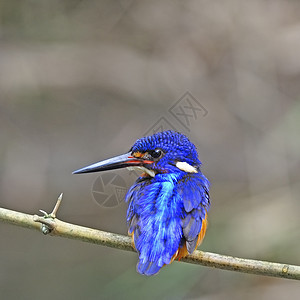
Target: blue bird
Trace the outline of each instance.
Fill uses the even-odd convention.
[[[196,148],[184,134],[172,131],[164,131],[137,140],[128,153],[96,163],[78,170],[72,173],[86,173],[109,170],[126,167],[138,169],[143,172],[127,193],[125,199],[129,204],[127,212],[127,219],[128,231],[132,238],[133,244],[139,255],[137,266],[137,272],[149,276],[158,273],[163,266],[169,264],[176,259],[180,259],[193,252],[203,240],[207,226],[207,212],[210,206],[209,189],[209,181],[201,172],[200,168],[201,164]]]

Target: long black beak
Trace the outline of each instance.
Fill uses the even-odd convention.
[[[110,170],[127,167],[134,166],[142,166],[144,165],[153,163],[153,161],[145,160],[141,158],[136,158],[132,156],[131,152],[128,152],[128,153],[118,156],[102,161],[93,164],[82,168],[73,172],[73,174],[89,173],[103,171]]]

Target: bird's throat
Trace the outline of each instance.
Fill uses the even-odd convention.
[[[133,171],[131,170],[137,171],[141,171],[148,174],[149,176],[154,177],[155,177],[156,174],[154,170],[151,170],[146,168],[142,166],[130,166],[132,167],[127,167],[128,170]]]

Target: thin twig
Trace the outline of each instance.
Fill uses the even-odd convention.
[[[74,239],[129,251],[135,251],[131,243],[131,239],[127,236],[106,232],[77,225],[61,221],[50,215],[41,217],[39,216],[26,214],[2,208],[0,208],[0,221],[19,226],[32,229],[42,230],[42,225],[52,229],[48,232],[51,235]],[[276,263],[254,260],[237,258],[229,256],[206,252],[196,250],[193,254],[181,259],[181,262],[184,262],[222,269],[254,274],[291,279],[300,280],[300,266]],[[57,208],[53,214],[56,215]]]
[[[49,216],[54,219],[56,218],[56,215],[61,203],[63,197],[63,193],[61,193],[60,196],[59,196],[55,206],[53,210],[50,214]]]

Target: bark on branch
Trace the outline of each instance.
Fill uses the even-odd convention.
[[[41,231],[45,234],[49,234],[53,236],[58,236],[106,246],[128,251],[136,251],[132,246],[130,237],[89,228],[64,222],[56,218],[56,213],[60,203],[62,195],[61,195],[52,213],[48,214],[43,211],[44,216],[31,215],[2,208],[0,208],[0,221],[11,224],[31,229],[35,229]],[[300,266],[262,261],[234,257],[196,250],[193,254],[181,259],[181,262],[184,262],[222,269],[252,274],[300,280]]]

